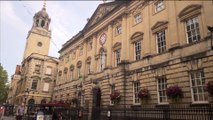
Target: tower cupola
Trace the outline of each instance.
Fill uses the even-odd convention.
[[[51,20],[49,17],[49,16],[46,11],[46,3],[44,0],[44,4],[42,10],[41,10],[34,15],[33,20],[33,27],[37,27],[42,28],[48,30],[49,29],[49,25]]]

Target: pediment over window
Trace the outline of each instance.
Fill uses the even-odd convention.
[[[30,77],[36,79],[41,79],[41,77],[37,75],[33,75],[33,76]]]
[[[155,33],[163,29],[166,29],[168,26],[168,21],[159,21],[155,23],[151,28],[152,32]]]
[[[62,71],[60,70],[58,73],[59,77],[60,76],[62,75]]]
[[[112,46],[113,50],[116,50],[121,48],[121,43],[120,42],[116,42],[113,46],[113,48]]]
[[[145,33],[141,32],[137,32],[133,34],[130,39],[132,43],[133,42],[138,41],[138,40],[142,40],[143,38],[143,34]]]
[[[90,63],[91,61],[91,57],[89,57],[86,59],[86,63]]]
[[[121,5],[117,2],[111,2],[107,3],[104,3],[99,5],[93,14],[91,18],[91,20],[90,18],[84,29],[86,29],[90,27],[95,24],[95,23],[99,21],[103,18],[109,13],[113,10],[118,6]]]
[[[46,61],[53,62],[59,63],[57,62],[59,62],[57,58],[50,58],[46,59]]]
[[[45,81],[51,81],[53,80],[49,77],[46,77],[42,79]]]
[[[101,47],[99,50],[99,52],[100,54],[103,50],[106,54],[106,50],[107,51],[105,47]]]
[[[182,21],[190,17],[192,17],[200,14],[201,12],[201,8],[202,6],[198,4],[191,4],[193,5],[189,5],[186,7],[180,12],[178,16],[180,19]]]
[[[137,14],[141,12],[142,8],[144,5],[144,3],[142,3],[140,4],[136,7],[131,10],[131,12],[133,15]]]
[[[77,62],[77,67],[80,68],[82,66],[82,62],[80,61]]]
[[[64,74],[67,74],[68,68],[66,66],[64,69]]]

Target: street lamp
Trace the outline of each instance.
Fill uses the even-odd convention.
[[[211,49],[213,49],[213,26],[207,26],[208,30],[210,31],[211,39]]]
[[[25,117],[26,104],[29,93],[29,89],[27,88],[25,92],[24,99],[24,115]]]

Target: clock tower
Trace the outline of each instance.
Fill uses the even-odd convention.
[[[25,47],[24,55],[23,56],[23,60],[25,59],[33,53],[35,53],[43,55],[48,55],[50,43],[51,35],[51,31],[49,29],[50,22],[51,20],[48,15],[46,11],[46,4],[44,0],[44,4],[42,10],[41,10],[34,15],[33,20],[33,24],[31,29],[28,33],[27,39]]]

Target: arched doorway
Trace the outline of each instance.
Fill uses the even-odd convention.
[[[34,112],[34,108],[35,100],[34,99],[30,99],[28,100],[27,109],[27,113],[33,113]]]
[[[100,116],[101,110],[100,112],[101,98],[101,91],[99,87],[95,87],[95,89],[94,87],[92,91],[93,93],[92,109],[92,120],[100,120]]]

